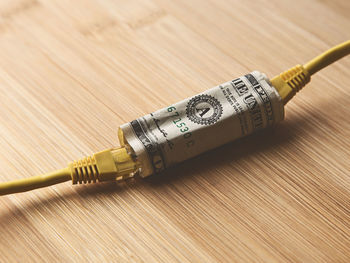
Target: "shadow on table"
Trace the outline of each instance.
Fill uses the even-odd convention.
[[[275,127],[266,129],[252,135],[240,139],[236,141],[217,148],[193,158],[178,165],[162,173],[145,178],[145,182],[156,187],[166,184],[174,183],[178,180],[183,180],[188,177],[191,177],[191,174],[195,173],[201,176],[207,176],[205,172],[211,169],[217,168],[217,169],[230,163],[234,163],[249,156],[257,155],[259,153],[267,152],[276,147],[292,141],[302,134],[298,131],[296,131],[295,126],[304,126],[306,122],[305,116],[302,118],[297,117],[279,124]]]

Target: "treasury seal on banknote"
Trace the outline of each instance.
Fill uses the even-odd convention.
[[[214,97],[206,94],[202,94],[194,97],[191,99],[189,101],[186,108],[186,113],[189,120],[195,123],[202,125],[211,125],[217,122],[220,118],[222,114],[223,109],[221,103]]]

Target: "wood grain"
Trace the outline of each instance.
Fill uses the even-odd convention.
[[[117,144],[117,127],[126,122],[253,70],[259,70],[271,77],[296,64],[305,62],[326,49],[350,38],[350,2],[345,0],[302,1],[260,0],[256,1],[222,0],[107,0],[103,1],[91,0],[2,0],[0,6],[0,177],[2,181],[30,176],[63,167],[70,161]],[[294,262],[350,262],[350,58],[345,58],[314,76],[312,82],[286,106],[286,120],[278,126],[202,155],[161,175],[120,185],[109,184],[72,187],[68,183],[26,193],[0,197],[0,262]]]

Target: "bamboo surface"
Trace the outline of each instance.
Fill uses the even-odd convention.
[[[0,8],[0,181],[6,181],[35,175],[64,167],[70,161],[117,145],[117,129],[119,125],[254,70],[262,71],[271,77],[299,63],[304,63],[328,48],[348,39],[350,35],[350,2],[346,0],[296,0],[292,1],[268,0],[249,1],[231,0],[49,0],[1,0]],[[349,56],[312,77],[312,82],[287,105],[285,121],[277,126],[202,155],[160,175],[119,185],[111,184],[72,186],[67,183],[35,191],[0,197],[0,262],[350,262],[350,60]]]

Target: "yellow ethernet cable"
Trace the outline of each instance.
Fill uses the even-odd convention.
[[[110,181],[121,181],[138,175],[143,178],[155,173],[159,173],[171,166],[207,151],[282,121],[284,117],[284,105],[303,87],[310,81],[311,75],[350,53],[350,40],[332,48],[304,65],[298,65],[269,80],[266,75],[256,71],[227,82],[194,96],[120,126],[118,133],[120,147],[96,153],[89,157],[70,163],[67,168],[41,175],[8,182],[0,183],[0,195],[4,195],[31,190],[56,184],[71,180],[75,184]]]

